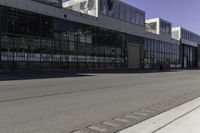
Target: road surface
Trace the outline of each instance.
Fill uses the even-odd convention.
[[[180,71],[159,73],[129,74],[125,73],[105,74],[82,74],[85,76],[66,77],[48,78],[40,79],[14,80],[0,81],[0,133],[67,133],[95,123],[107,120],[122,114],[148,106],[169,100],[178,98],[178,97],[193,93],[198,94],[195,96],[200,96],[197,92],[200,92],[200,70],[182,70]]]

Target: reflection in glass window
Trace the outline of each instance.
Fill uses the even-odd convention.
[[[119,18],[120,14],[120,10],[118,2],[114,2],[114,16],[115,18]]]
[[[139,17],[141,17],[140,21],[140,25],[143,26],[144,26],[145,20],[145,18],[143,14],[141,14],[141,16]]]
[[[131,12],[131,21],[132,23],[136,23],[136,14],[135,9],[132,9]]]
[[[100,11],[102,14],[106,14],[107,12],[107,0],[100,0]]]
[[[106,15],[114,17],[118,19],[123,20],[127,22],[129,22],[143,26],[145,25],[145,13],[130,6],[120,1],[110,0],[100,0],[100,13]]]
[[[171,26],[172,25],[168,24],[167,29],[167,33],[170,33],[171,35]]]
[[[121,20],[125,20],[125,8],[126,10],[125,5],[121,4],[120,4],[120,18]]]
[[[131,8],[130,7],[126,7],[126,21],[129,22],[131,21]]]
[[[160,31],[163,32],[164,32],[164,23],[162,21],[160,25],[162,25],[160,27]]]
[[[138,26],[141,22],[141,20],[140,13],[136,12],[136,24],[138,24]]]
[[[149,47],[146,51],[145,49],[145,61],[144,68],[152,68],[152,69],[156,68],[157,65],[158,69],[160,64],[165,65],[177,65],[181,62],[179,62],[180,59],[179,52],[178,52],[180,49],[179,45],[175,44],[172,44],[155,40],[151,39],[146,39],[145,41],[145,45],[149,45]],[[188,52],[185,53],[188,54]],[[192,61],[192,56],[191,59]]]
[[[48,68],[65,68],[74,69],[85,68],[85,66],[89,66],[89,68],[98,68],[107,66],[110,67],[127,67],[127,55],[126,38],[125,34],[110,30],[69,21],[55,18],[43,15],[39,15],[34,13],[28,13],[26,12],[21,12],[22,16],[31,15],[24,20],[29,26],[38,25],[35,27],[29,27],[26,32],[27,32],[32,36],[22,36],[24,35],[17,36],[13,33],[18,32],[15,34],[24,33],[20,31],[10,23],[10,30],[5,30],[5,34],[6,33],[12,34],[12,36],[4,36],[2,35],[0,40],[1,48],[0,57],[2,62],[9,61],[16,61],[15,65],[16,64],[25,61],[32,64],[28,66],[34,67],[33,62],[37,67]],[[19,17],[17,13],[12,13],[9,17],[14,18]],[[118,10],[118,13],[114,14],[119,17],[119,8],[117,5],[114,9]],[[24,25],[17,21],[21,21],[21,19],[16,19],[16,25],[18,23],[23,27]],[[102,4],[101,10],[103,11],[105,2],[100,4]],[[123,13],[123,17],[125,17],[125,7]],[[5,20],[8,25],[9,21],[5,19]],[[106,63],[104,59],[108,59]],[[1,14],[0,12],[0,18],[2,18]],[[8,18],[8,13],[6,17]],[[1,22],[1,27],[3,27]],[[107,63],[107,65],[103,65]],[[61,63],[54,63],[59,62]]]
[[[100,0],[100,12],[103,14],[110,16],[114,16],[114,11],[116,1],[115,4],[113,0]]]
[[[114,1],[112,0],[107,0],[107,13],[109,16],[113,16],[114,14]]]

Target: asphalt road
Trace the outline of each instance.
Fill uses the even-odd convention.
[[[195,70],[158,73],[134,74],[84,74],[84,76],[54,78],[34,79],[22,80],[0,81],[0,133],[65,133],[111,118],[124,113],[157,103],[161,103],[164,101],[187,94],[187,93],[200,92],[200,71]]]

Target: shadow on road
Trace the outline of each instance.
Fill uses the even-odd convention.
[[[182,71],[181,69],[177,69],[161,71],[157,70],[134,70],[120,69],[118,70],[90,70],[68,71],[20,71],[0,72],[0,81],[18,80],[38,79],[58,78],[63,78],[78,77],[82,77],[95,76],[95,74],[136,74],[153,73],[158,73],[169,72],[173,72]]]
[[[40,79],[57,78],[61,78],[78,77],[82,77],[95,76],[93,75],[81,73],[69,72],[60,71],[58,72],[48,71],[50,72],[0,72],[0,81],[18,80],[22,80],[35,79]]]
[[[91,74],[137,74],[152,73],[157,73],[172,72],[176,72],[183,71],[183,69],[175,69],[161,70],[163,71],[157,70],[134,70],[128,69],[130,70],[124,69],[117,69],[115,70],[100,70],[94,71],[96,70],[92,71],[86,71],[86,73]],[[85,72],[80,72],[83,73]]]

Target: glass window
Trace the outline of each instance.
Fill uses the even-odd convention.
[[[114,5],[113,1],[109,0],[110,1],[106,1],[107,9],[106,8],[107,12],[107,15],[112,16],[114,16]]]
[[[120,10],[118,2],[114,2],[114,16],[115,18],[119,18],[120,14]]]
[[[10,38],[6,36],[2,37],[1,38],[1,61],[12,61],[13,59],[13,49],[12,51],[13,44],[13,40]]]
[[[170,35],[171,31],[171,24],[168,24],[167,29],[167,33],[169,33]]]
[[[40,34],[40,25],[39,27],[40,23],[40,15],[37,15],[33,13],[28,13],[28,34],[33,35],[39,36]]]
[[[141,21],[140,13],[136,12],[136,24],[140,25]]]
[[[162,32],[164,32],[165,27],[164,22],[161,21],[161,25],[160,30]]]
[[[145,21],[145,17],[142,13],[141,16],[139,17],[141,17],[140,21],[140,25],[143,26],[144,26]]]
[[[153,42],[152,41],[154,40],[150,39],[149,41],[150,47],[150,51],[153,51]]]
[[[85,62],[85,66],[91,65],[91,68],[93,64],[88,63],[94,62],[101,62],[101,64],[105,64],[105,57],[108,64],[109,63],[116,62],[120,63],[119,66],[125,66],[127,62],[127,55],[126,38],[124,34],[117,32],[97,27],[91,26],[86,25],[59,19],[39,14],[32,13],[20,11],[20,13],[18,13],[11,11],[9,20],[15,20],[16,23],[12,23],[13,21],[8,24],[9,30],[5,31],[6,32],[21,34],[25,33],[32,36],[15,37],[1,36],[1,61],[9,61],[14,60],[16,61],[41,62],[37,64],[42,66],[43,68],[47,67],[49,68],[58,67],[69,68],[73,69],[78,67],[84,68],[84,64]],[[122,18],[131,19],[131,12],[130,13],[130,17],[125,16],[126,9],[124,5],[122,8]],[[19,20],[21,21],[22,15],[26,19],[22,22],[16,22]],[[114,15],[119,16],[119,11],[121,10],[117,10],[118,12]],[[119,9],[119,5],[117,3],[115,8]],[[101,6],[101,10],[103,10],[105,6]],[[82,64],[78,64],[77,61],[82,62]],[[62,63],[53,63],[51,62],[64,62]],[[106,2],[106,0],[103,0],[100,2]],[[98,67],[98,63],[94,66]],[[58,66],[56,65],[53,64],[58,64]],[[105,4],[107,3],[100,3]],[[23,23],[26,22],[26,24]]]
[[[41,19],[41,35],[45,37],[51,37],[52,33],[52,29],[53,30],[51,26],[52,26],[52,22],[50,17],[46,16],[42,16]]]
[[[135,9],[132,9],[131,12],[131,21],[132,23],[136,23],[136,13]]]
[[[167,33],[167,29],[168,25],[167,23],[164,23],[164,33]]]
[[[147,50],[147,45],[148,39],[145,39],[144,48],[144,50]]]
[[[131,8],[127,6],[126,9],[126,20],[127,22],[131,22]]]
[[[125,20],[125,10],[126,12],[125,8],[126,10],[125,5],[121,4],[120,4],[120,18],[121,20]]]
[[[107,14],[107,0],[100,0],[100,13],[105,14]]]
[[[25,34],[27,34],[27,13],[24,11],[19,10],[12,8],[10,8],[8,18],[9,18],[8,22],[9,20],[9,26],[10,24],[9,29],[10,27],[9,31],[12,33]]]
[[[156,40],[155,44],[156,42],[156,51],[159,52],[159,44],[157,40]]]

